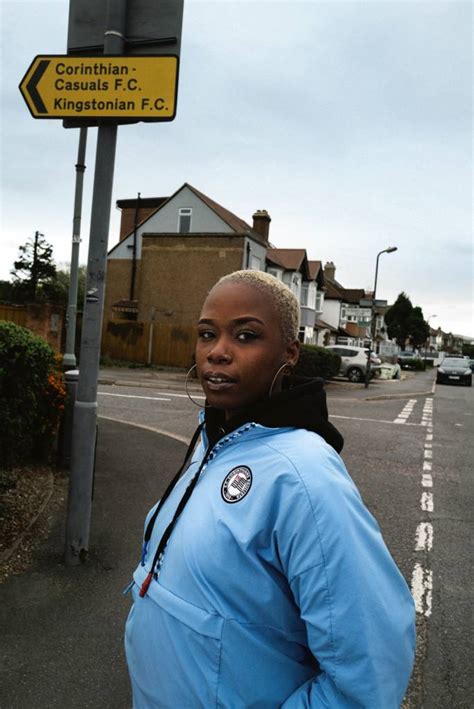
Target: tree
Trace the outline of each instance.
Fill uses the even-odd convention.
[[[46,240],[43,234],[37,231],[32,239],[31,237],[24,245],[19,247],[19,258],[15,261],[11,274],[14,280],[14,285],[18,292],[24,300],[35,300],[37,295],[38,286],[53,279],[56,273],[56,268],[54,264],[52,255],[53,247]]]
[[[40,293],[40,297],[46,301],[67,307],[68,303],[70,272],[70,268],[58,267],[54,278],[41,286]],[[86,278],[86,266],[83,265],[78,267],[78,286],[77,307],[80,312],[83,307]]]
[[[429,337],[429,324],[424,320],[421,307],[415,306],[406,321],[406,324],[411,344],[415,347],[425,344]]]
[[[385,321],[387,325],[387,330],[389,338],[395,338],[398,345],[404,350],[407,341],[415,347],[419,346],[425,343],[429,336],[429,328],[428,324],[424,319],[422,310],[420,306],[413,307],[410,299],[403,291],[399,295],[393,306],[388,309],[385,315]]]
[[[390,339],[395,339],[398,345],[404,350],[406,341],[408,337],[408,331],[406,322],[413,309],[412,303],[406,293],[400,293],[395,302],[387,311],[385,315],[385,322],[387,326],[387,332]]]

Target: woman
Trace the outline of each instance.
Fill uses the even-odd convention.
[[[408,682],[414,655],[414,608],[407,586],[384,545],[378,526],[364,505],[338,454],[343,438],[329,422],[321,380],[294,381],[285,375],[298,362],[298,301],[288,288],[269,274],[241,270],[221,279],[207,296],[198,325],[195,366],[207,399],[190,451],[200,434],[201,441],[190,462],[185,463],[157,506],[151,510],[146,520],[142,559],[132,578],[134,603],[127,622],[126,647],[135,709],[201,707],[249,708],[362,707],[389,709],[400,706]]]

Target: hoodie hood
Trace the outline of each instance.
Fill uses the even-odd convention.
[[[283,379],[282,391],[265,400],[256,403],[239,411],[236,415],[226,421],[223,411],[208,406],[205,410],[205,420],[207,436],[211,445],[215,445],[221,437],[249,422],[254,422],[269,428],[291,427],[304,429],[317,433],[340,454],[344,441],[342,436],[339,432],[328,420],[328,412],[324,387],[324,380],[319,378],[309,378],[290,376]]]

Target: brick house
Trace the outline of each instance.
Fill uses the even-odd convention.
[[[324,298],[324,274],[320,261],[309,261],[305,249],[276,249],[269,241],[270,215],[264,210],[258,210],[252,215],[252,226],[186,182],[170,197],[119,200],[116,205],[121,211],[120,240],[108,253],[104,311],[103,355],[127,358],[136,355],[136,360],[157,363],[175,363],[176,355],[160,355],[160,361],[149,353],[157,347],[146,345],[147,336],[151,344],[159,328],[161,338],[158,344],[163,349],[165,339],[187,341],[179,358],[182,363],[188,359],[193,338],[192,331],[207,293],[220,277],[239,269],[255,269],[270,272],[289,286],[298,298],[301,309],[300,341],[316,344],[318,331],[317,318],[321,315]],[[114,347],[120,337],[122,346]]]
[[[249,268],[264,270],[270,218],[264,210],[254,213],[252,227],[247,223],[190,185],[186,183],[169,198],[121,200],[116,203],[122,213],[120,240],[108,253],[104,317],[108,319],[170,322],[188,325],[195,323],[206,294],[218,278],[235,270]]]

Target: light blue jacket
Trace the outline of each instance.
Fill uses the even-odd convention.
[[[153,580],[144,598],[137,593],[148,572],[156,547],[207,447],[206,433],[190,464],[157,517],[145,562],[134,571],[133,603],[126,626],[126,649],[135,709],[174,709],[223,707],[227,709],[365,708],[394,709],[400,706],[410,676],[414,655],[414,606],[406,584],[386,548],[377,524],[365,506],[340,457],[319,435],[302,429],[264,427],[248,423],[216,443],[190,500],[176,524],[165,551],[157,580]],[[234,468],[244,469],[236,480]]]

